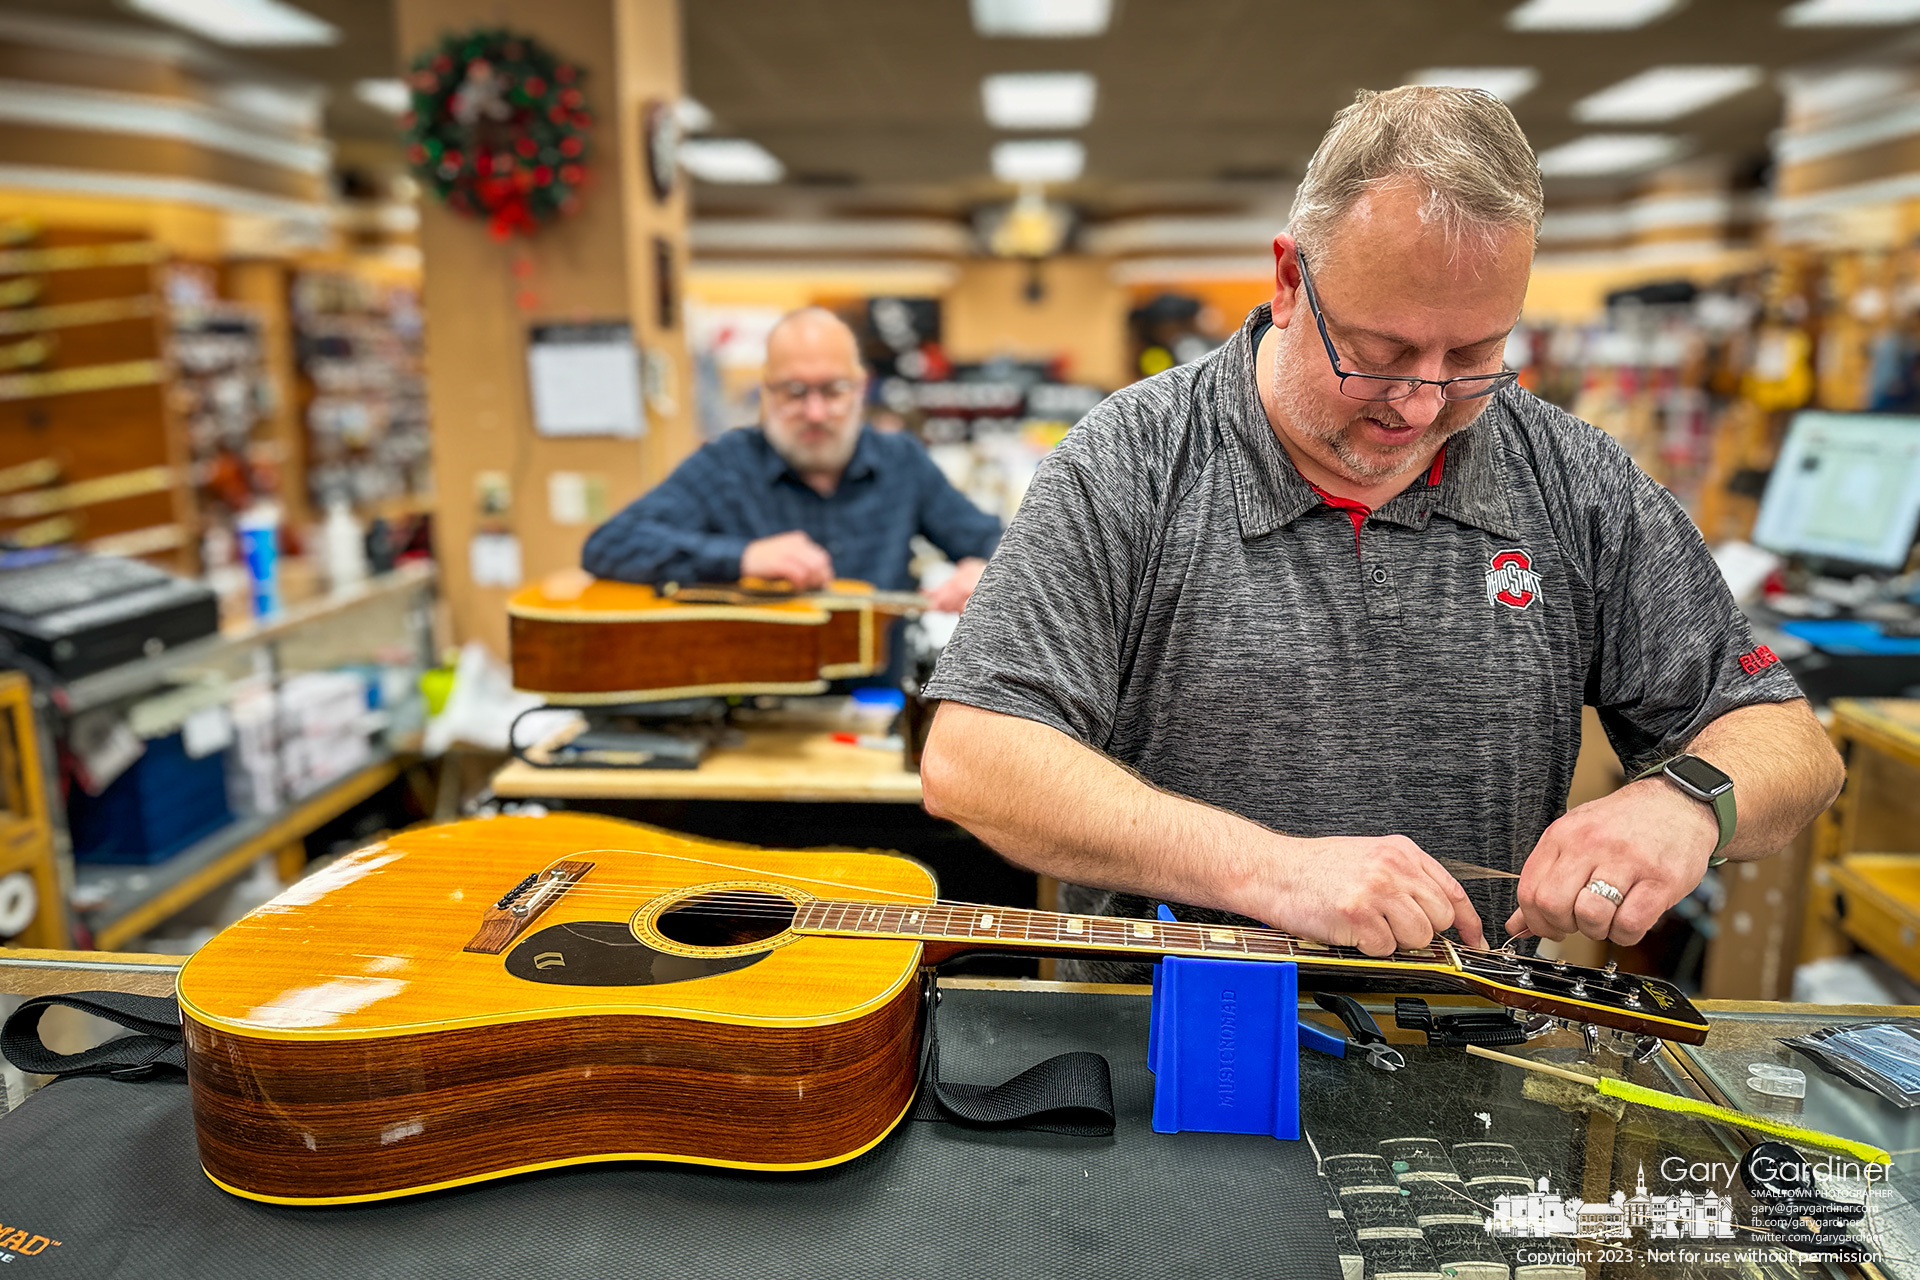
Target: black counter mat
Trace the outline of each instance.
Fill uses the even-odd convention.
[[[198,1168],[185,1085],[79,1078],[48,1085],[0,1122],[0,1242],[21,1231],[62,1242],[13,1259],[8,1276],[97,1280],[362,1277],[733,1280],[1037,1277],[1059,1280],[1277,1275],[1332,1280],[1341,1275],[1309,1144],[1262,1137],[1151,1132],[1145,999],[1131,996],[948,990],[940,1012],[944,1078],[995,1084],[1042,1058],[1073,1048],[1101,1051],[1112,1063],[1118,1126],[1111,1139],[965,1130],[945,1123],[909,1122],[867,1155],[832,1169],[782,1176],[656,1163],[584,1165],[376,1204],[299,1208],[260,1204],[219,1191]]]

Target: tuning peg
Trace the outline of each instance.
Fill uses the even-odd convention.
[[[1603,971],[1608,977],[1612,977],[1616,975],[1618,971],[1618,962],[1614,959],[1609,959],[1603,967]]]
[[[1634,1050],[1631,1056],[1633,1061],[1640,1063],[1648,1062],[1659,1055],[1663,1047],[1663,1043],[1660,1038],[1651,1035],[1638,1037],[1636,1041]]]
[[[1583,1040],[1584,1056],[1590,1058],[1598,1051],[1601,1041],[1600,1028],[1594,1024],[1584,1023],[1578,1026]]]

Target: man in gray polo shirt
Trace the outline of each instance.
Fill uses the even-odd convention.
[[[1067,911],[1150,915],[1152,901],[1186,904],[1182,918],[1244,918],[1372,954],[1423,946],[1448,927],[1476,947],[1497,923],[1510,935],[1635,940],[1697,884],[1712,855],[1759,859],[1779,849],[1838,792],[1842,767],[1790,676],[1751,635],[1687,514],[1608,437],[1515,386],[1500,361],[1526,291],[1542,201],[1534,154],[1503,104],[1476,91],[1402,87],[1342,110],[1313,160],[1275,249],[1275,296],[1212,356],[1121,390],[1074,428],[1041,468],[943,657],[929,692],[943,700],[923,761],[926,808],[961,823],[1012,860],[1061,879]],[[1564,813],[1586,702],[1595,705],[1629,774],[1677,764]],[[1520,873],[1461,887],[1439,857]],[[1738,804],[1705,800],[1725,773]]]

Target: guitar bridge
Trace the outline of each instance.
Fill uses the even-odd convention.
[[[583,861],[561,861],[543,871],[530,874],[509,890],[485,912],[479,929],[463,950],[471,953],[500,954],[547,909],[593,868],[594,863]]]

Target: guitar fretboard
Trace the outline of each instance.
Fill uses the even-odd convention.
[[[1323,944],[1270,929],[1080,915],[961,903],[896,904],[815,900],[797,910],[793,927],[796,932],[992,944],[1001,949],[1201,956],[1312,963],[1456,967],[1457,962],[1444,942],[1383,957],[1369,956],[1355,948]]]

